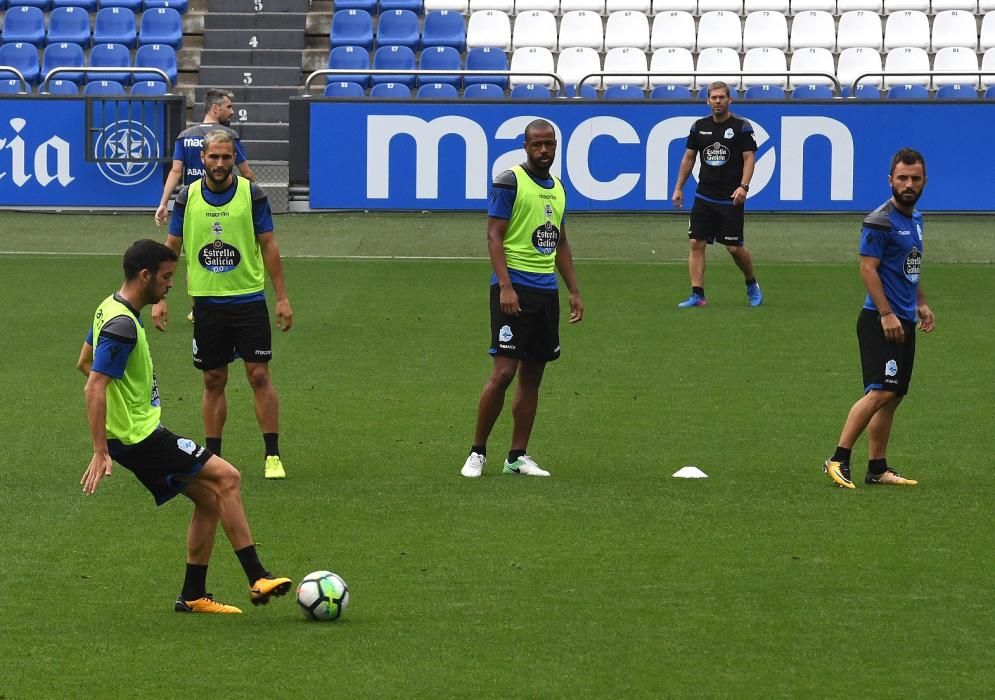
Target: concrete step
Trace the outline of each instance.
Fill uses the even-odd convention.
[[[293,67],[267,67],[251,66],[247,67],[231,66],[201,66],[200,73],[200,81],[206,85],[236,85],[240,83],[245,86],[290,86],[299,85],[301,70],[299,66]]]
[[[252,66],[275,67],[292,67],[300,70],[302,62],[300,50],[286,49],[264,49],[260,50],[244,49],[207,49],[200,52],[200,66]]]
[[[311,10],[309,0],[208,0],[207,5],[210,12],[229,13],[272,12],[297,12],[304,13]]]
[[[305,45],[305,33],[300,29],[265,30],[251,29],[236,29],[234,30],[211,31],[204,34],[203,48],[208,49],[303,49]]]
[[[235,119],[253,122],[262,123],[289,123],[289,105],[285,102],[271,103],[235,101]]]
[[[242,144],[251,162],[256,159],[265,160],[283,160],[285,161],[289,159],[289,144],[287,141],[263,140],[247,140],[243,139]]]
[[[302,94],[302,88],[297,86],[264,87],[237,85],[202,85],[194,87],[195,103],[202,104],[206,91],[211,87],[217,87],[231,90],[235,96],[236,110],[238,104],[255,103],[279,103],[286,104],[289,99]]]
[[[232,29],[237,30],[250,29],[265,30],[296,29],[304,33],[307,18],[306,14],[300,13],[265,12],[257,12],[253,13],[211,13],[206,16],[204,27],[205,32],[220,29]]]
[[[255,123],[249,123],[239,124],[237,128],[241,138],[244,141],[288,141],[289,137],[289,124],[267,123]]]

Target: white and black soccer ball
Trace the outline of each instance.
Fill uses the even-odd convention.
[[[323,570],[310,573],[302,579],[297,589],[297,603],[306,619],[317,621],[329,621],[338,619],[342,614],[348,605],[350,596],[348,586],[342,578],[333,572]]]

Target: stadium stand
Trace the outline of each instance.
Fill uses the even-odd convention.
[[[839,56],[836,75],[844,90],[847,91],[849,87],[858,76],[865,73],[882,71],[882,59],[878,50],[865,48],[848,48],[841,52]],[[862,79],[860,85],[867,86],[880,87],[882,79],[879,75]]]
[[[710,11],[700,16],[698,22],[697,47],[699,51],[711,48],[728,48],[741,52],[743,44],[743,34],[739,16],[733,13],[724,11]]]
[[[609,49],[605,55],[604,62],[604,71],[607,72],[640,74],[648,72],[648,68],[645,51],[633,48],[622,47]],[[620,75],[616,76],[605,76],[602,83],[606,86],[626,84],[636,85],[645,90],[648,84],[648,78],[637,75]]]
[[[573,48],[589,48],[597,52],[604,52],[604,29],[600,15],[592,11],[576,10],[565,13],[560,19],[558,48],[561,52]]]
[[[631,12],[645,15],[650,13],[651,5],[650,0],[606,0],[605,12],[610,15],[616,12]]]
[[[692,14],[685,11],[675,10],[657,14],[654,19],[651,36],[651,48],[655,50],[663,48],[681,48],[690,51],[696,50],[697,32]]]
[[[579,95],[575,85],[570,85],[568,84],[564,90],[563,96],[572,98],[585,99],[597,99],[598,96],[597,91],[591,84],[585,84],[580,87]]]
[[[467,47],[472,48],[481,48],[485,47],[496,48],[508,52],[511,48],[511,25],[509,16],[504,12],[492,10],[475,11],[470,15],[467,26]]]
[[[929,57],[924,49],[915,47],[905,47],[889,51],[885,58],[884,71],[897,73],[913,71],[923,71],[922,75],[886,75],[884,80],[885,88],[906,84],[911,84],[928,88],[931,80],[927,74],[930,69]]]
[[[409,99],[411,96],[410,86],[401,83],[389,82],[381,82],[373,85],[369,96],[376,98],[395,99]]]
[[[332,17],[330,39],[331,47],[346,46],[359,46],[368,51],[372,50],[373,44],[373,21],[370,13],[359,9],[337,10]]]
[[[504,71],[510,69],[506,53],[499,48],[485,47],[469,48],[466,55],[465,65],[466,70],[479,70]],[[463,81],[466,86],[485,83],[494,85],[502,89],[506,89],[508,85],[508,78],[504,76],[479,76],[465,75]]]
[[[682,86],[690,89],[693,84],[694,61],[691,52],[684,48],[660,48],[653,52],[650,64],[650,71],[664,73],[679,73],[687,70],[687,75],[661,76],[650,76],[650,85],[655,88],[662,86]],[[674,99],[672,90],[668,98]]]
[[[79,86],[71,81],[57,78],[48,82],[46,92],[53,95],[79,95]]]
[[[23,5],[9,8],[5,13],[3,19],[3,26],[0,38],[4,44],[13,43],[31,44],[35,46],[40,46],[44,44],[46,35],[45,18],[44,12],[37,7]]]
[[[913,47],[927,50],[930,45],[930,29],[928,19],[925,12],[914,10],[905,10],[889,15],[885,23],[884,46],[886,51],[902,47]]]
[[[157,8],[166,7],[174,9],[182,15],[186,13],[188,9],[188,4],[187,0],[144,0],[143,5],[143,10],[146,11]]]
[[[962,70],[971,71],[975,73],[979,70],[978,57],[976,51],[955,47],[942,48],[933,57],[933,71],[951,71]],[[935,88],[954,86],[973,89],[976,93],[980,83],[979,78],[976,74],[964,74],[962,75],[934,75],[933,84]]]
[[[908,11],[912,11],[924,13],[929,13],[929,0],[884,0],[884,11],[886,15]]]
[[[568,87],[573,87],[585,76],[602,70],[601,60],[598,52],[589,47],[575,47],[560,51],[556,64],[556,71],[564,80]],[[589,85],[595,88],[600,85],[600,79],[592,78],[585,82],[585,85]]]
[[[93,36],[93,44],[110,43],[115,43],[124,45],[130,49],[135,49],[137,42],[137,27],[134,13],[130,9],[115,7],[104,7],[97,11],[94,21]]]
[[[880,51],[883,44],[882,20],[879,15],[871,12],[860,10],[852,10],[844,13],[840,16],[837,31],[837,50],[841,52],[850,48],[866,48]]]
[[[995,9],[985,14],[981,24],[979,43],[979,47],[982,52],[986,52],[990,49],[995,47]]]
[[[346,81],[341,81],[337,82],[330,82],[326,85],[323,93],[325,97],[338,98],[347,98],[364,97],[365,93],[363,87],[358,83]]]
[[[53,8],[68,7],[77,7],[82,9],[89,14],[96,12],[97,8],[97,0],[53,0],[52,6]]]
[[[92,67],[109,68],[128,68],[132,66],[130,52],[127,47],[121,44],[97,44],[90,51],[88,66]],[[120,73],[95,73],[87,75],[87,80],[103,79],[116,81],[126,85],[132,80],[132,74],[125,72]]]
[[[887,96],[889,99],[910,100],[924,100],[929,98],[929,93],[927,88],[921,85],[908,84],[894,86],[888,89]]]
[[[427,12],[425,17],[422,34],[422,46],[426,49],[433,47],[450,47],[459,53],[465,52],[466,42],[466,30],[464,18],[457,12],[446,10]]]
[[[116,81],[104,80],[89,81],[84,88],[84,95],[91,96],[117,96],[126,94],[124,86],[120,83]]]
[[[724,81],[731,87],[738,87],[740,80],[737,74],[742,70],[738,51],[726,48],[707,48],[700,52],[697,58],[696,69],[699,73],[696,78],[696,84],[698,88],[707,90],[707,85],[715,81]]]
[[[835,74],[833,55],[827,48],[807,48],[796,51],[792,54],[790,67],[791,87],[794,88],[796,84],[813,84],[828,85],[832,84],[832,79],[815,74],[822,73]]]
[[[744,4],[744,12],[748,15],[755,12],[765,11],[778,12],[787,15],[789,11],[790,7],[788,0],[746,0]]]
[[[460,70],[462,66],[461,54],[458,50],[450,46],[435,46],[437,47],[426,48],[421,52],[419,60],[419,67],[424,70]],[[462,80],[458,74],[451,75],[437,75],[420,77],[419,81],[425,83],[442,83],[450,85],[457,89],[461,88]]]
[[[505,96],[504,90],[497,85],[485,83],[477,83],[468,85],[464,90],[464,98],[469,99],[498,100],[503,100]]]
[[[148,80],[146,81],[140,81],[133,84],[130,89],[131,96],[159,96],[168,94],[169,86],[164,82],[156,80]]]
[[[98,0],[98,4],[99,8],[119,8],[126,9],[135,14],[141,13],[143,9],[143,4],[142,0]]]
[[[424,5],[424,9],[426,13],[434,11],[440,11],[444,10],[458,13],[464,16],[468,11],[468,0],[425,0]]]
[[[693,98],[690,89],[684,85],[667,84],[654,86],[649,99],[660,100],[687,100]]]
[[[380,14],[377,22],[376,46],[380,48],[394,46],[403,46],[417,52],[421,46],[421,37],[418,17],[412,10],[399,9]]]
[[[829,86],[820,84],[809,84],[805,85],[799,85],[793,89],[791,97],[797,100],[809,100],[832,99],[834,95],[832,90]]]
[[[511,59],[510,68],[513,72],[524,73],[554,73],[554,59],[550,50],[543,47],[523,47],[514,51]],[[526,75],[511,75],[510,81],[512,88],[525,84],[534,84],[549,88],[553,86],[554,78],[550,76]]]
[[[358,10],[366,12],[372,16],[377,13],[378,4],[377,0],[337,0],[334,4],[334,10],[337,12],[351,10]]]
[[[981,60],[981,71],[991,71],[988,75],[981,75],[981,87],[985,89],[995,85],[995,47],[985,51]]]
[[[743,13],[743,0],[699,0],[698,5],[698,14],[703,15],[709,12],[716,11],[720,11],[732,13],[738,15]]]
[[[836,40],[836,25],[833,15],[824,10],[812,10],[796,14],[793,19],[790,37],[791,50],[794,51],[805,48],[823,48],[831,51],[835,50]]]
[[[936,99],[957,100],[966,99],[973,100],[978,98],[978,91],[971,86],[958,84],[950,84],[941,86],[936,90]]]
[[[511,99],[526,100],[536,100],[551,99],[552,96],[549,88],[542,84],[525,83],[513,87],[510,94]]]
[[[604,91],[603,98],[607,100],[643,100],[645,96],[644,90],[637,85],[627,84],[609,85]]]
[[[749,88],[755,86],[774,86],[782,88],[787,84],[787,60],[784,52],[776,48],[752,48],[747,51],[743,59],[742,70],[747,73],[766,73],[771,75],[759,76],[743,76],[742,82],[744,87]]]
[[[605,0],[560,0],[560,13],[565,14],[572,11],[584,11],[593,12],[600,15],[605,14]]]
[[[388,13],[392,11],[399,10],[411,11],[417,15],[421,15],[424,10],[422,0],[380,0],[379,10],[381,14]]]
[[[0,80],[0,94],[6,95],[27,94],[22,89],[22,85],[21,81],[15,78],[4,78]],[[30,86],[27,86],[27,90],[30,90]]]
[[[28,6],[37,8],[44,12],[48,12],[51,8],[51,0],[13,0],[12,2],[8,2],[8,8],[14,8],[20,6]]]
[[[641,12],[623,11],[618,11],[608,15],[605,32],[605,50],[611,50],[617,48],[632,48],[644,51],[648,50],[650,43],[650,26],[647,16]]]
[[[416,66],[414,50],[406,46],[391,45],[378,48],[374,54],[373,69],[378,70],[399,70],[399,74],[384,74],[371,76],[375,88],[379,84],[389,83],[402,85],[409,89],[414,86],[415,76],[409,73],[405,75],[404,71],[413,70]]]
[[[416,93],[416,98],[439,99],[450,99],[458,97],[458,89],[451,84],[435,82],[433,83],[425,83],[420,85]]]
[[[789,45],[787,19],[783,13],[765,10],[751,13],[746,17],[743,27],[743,47],[746,51],[756,48],[776,48],[783,52],[787,49]]]
[[[514,10],[516,15],[532,11],[544,11],[549,12],[555,15],[560,13],[559,0],[516,0]]]
[[[78,7],[60,7],[54,9],[50,12],[46,39],[47,44],[70,43],[77,44],[85,48],[90,46],[92,36],[89,13]]]
[[[336,46],[331,49],[328,56],[327,67],[331,69],[352,69],[363,71],[370,69],[370,57],[368,52],[360,46]],[[371,83],[371,76],[367,73],[358,73],[354,75],[350,74],[334,75],[328,76],[327,84],[346,82],[356,83],[363,88],[368,88]]]
[[[42,59],[40,76],[42,80],[51,71],[56,68],[69,67],[83,67],[85,63],[85,57],[83,49],[80,45],[73,43],[61,43],[59,44],[51,44],[44,49]],[[83,79],[83,73],[58,73],[56,77],[76,83],[80,83]]]
[[[978,28],[973,14],[958,10],[946,10],[938,13],[933,18],[931,34],[931,51],[937,52],[945,48],[957,47],[970,49],[976,51],[978,47]]]
[[[138,40],[139,45],[154,44],[167,45],[176,50],[181,48],[183,39],[182,26],[182,17],[178,11],[169,7],[146,10],[141,16]]]
[[[40,65],[37,47],[30,43],[17,42],[0,44],[0,65],[10,66],[20,71],[29,85],[37,85],[39,81]],[[17,77],[8,71],[0,71],[0,79],[9,79]]]
[[[143,67],[158,68],[165,72],[171,84],[175,84],[178,76],[178,66],[175,51],[170,45],[148,44],[139,47],[135,54],[135,68]],[[135,73],[133,77],[134,81],[156,80],[161,77],[154,73]]]
[[[514,22],[512,38],[512,48],[516,50],[525,47],[542,47],[554,52],[557,48],[558,37],[556,20],[552,12],[536,10],[517,15]]]
[[[758,84],[749,86],[745,91],[743,95],[743,99],[750,100],[782,100],[787,96],[782,86],[771,84]]]

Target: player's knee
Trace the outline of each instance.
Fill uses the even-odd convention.
[[[515,377],[516,373],[516,368],[512,366],[497,366],[493,368],[490,378],[491,382],[503,388],[507,388],[511,384]]]
[[[267,364],[249,366],[246,372],[248,381],[253,390],[257,391],[265,389],[269,387],[271,382],[270,375]]]
[[[866,395],[866,400],[870,402],[876,411],[887,406],[893,402],[896,404],[901,401],[901,397],[890,391],[878,390],[871,390]]]
[[[227,381],[227,372],[212,370],[208,370],[203,373],[204,383],[205,390],[211,393],[220,393],[224,392]]]
[[[218,482],[219,489],[222,495],[236,493],[240,490],[241,480],[241,474],[237,468],[226,462],[225,467],[220,474]]]

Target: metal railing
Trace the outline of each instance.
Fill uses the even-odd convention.
[[[859,74],[849,85],[849,97],[853,97],[856,90],[863,79],[869,77],[915,77],[926,76],[931,84],[934,77],[941,76],[972,76],[976,77],[991,76],[995,76],[995,70],[973,70],[965,69],[963,70],[956,69],[940,71],[929,70],[911,71],[871,71]]]
[[[0,72],[9,72],[15,75],[17,79],[19,79],[21,83],[21,93],[29,93],[28,84],[22,72],[16,67],[5,65],[0,65]]]
[[[116,74],[120,73],[137,74],[152,73],[161,76],[162,80],[168,86],[172,85],[168,75],[161,69],[154,67],[92,67],[88,66],[72,67],[65,66],[55,68],[48,72],[42,81],[38,91],[41,93],[47,93],[48,85],[54,76],[61,74],[92,73],[99,74]]]
[[[518,76],[550,78],[559,86],[558,91],[562,92],[567,84],[558,74],[551,72],[529,71],[448,69],[439,70],[415,69],[406,70],[402,69],[326,69],[315,70],[306,79],[304,85],[304,96],[310,96],[311,84],[316,77],[333,75],[352,75],[431,76],[481,76],[504,77]]]
[[[580,86],[586,83],[590,78],[619,77],[678,77],[685,78],[707,76],[713,77],[719,72],[723,76],[750,77],[786,77],[790,80],[799,77],[822,77],[830,79],[838,93],[841,87],[837,78],[832,74],[821,72],[765,72],[723,71],[719,69],[700,73],[695,71],[673,72],[656,72],[652,71],[636,72],[601,71],[589,73],[576,82],[575,91],[579,92]]]

